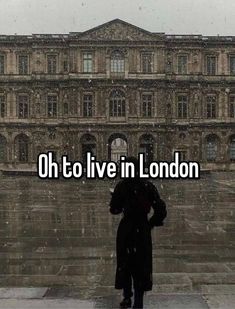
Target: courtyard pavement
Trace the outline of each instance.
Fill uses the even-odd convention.
[[[47,288],[0,288],[0,309],[26,309],[30,308],[39,309],[47,309],[51,308],[60,309],[88,309],[95,308],[112,309],[117,308],[122,295],[117,294],[104,297],[97,297],[91,300],[81,300],[77,298],[76,290],[70,289],[66,288],[60,288],[57,292],[55,288],[53,292],[57,295],[56,297],[50,296]],[[224,290],[216,294],[200,294],[196,293],[192,294],[178,293],[157,294],[149,293],[145,295],[144,304],[144,308],[153,309],[231,309],[235,309],[235,288],[234,290],[234,294],[223,294]],[[61,293],[62,297],[57,297]]]
[[[55,308],[117,308],[121,298],[120,292],[113,289],[116,263],[115,248],[116,232],[121,216],[112,216],[109,212],[110,188],[115,187],[115,182],[107,181],[41,180],[36,177],[20,177],[0,176],[0,309]],[[235,309],[235,181],[234,172],[228,173],[219,172],[203,175],[200,180],[168,180],[155,182],[162,197],[167,202],[168,216],[163,227],[154,229],[152,233],[153,247],[153,291],[146,294],[145,301],[145,308],[193,309],[202,308]]]

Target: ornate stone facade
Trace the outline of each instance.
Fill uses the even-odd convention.
[[[140,151],[146,153],[147,160],[171,160],[175,150],[181,151],[183,160],[198,160],[203,168],[216,169],[235,169],[235,37],[207,37],[199,35],[167,35],[163,33],[152,33],[119,20],[114,20],[100,26],[82,33],[71,33],[64,35],[34,35],[26,36],[14,35],[0,35],[0,167],[29,167],[34,165],[40,152],[53,151],[59,161],[61,154],[67,154],[71,160],[83,159],[86,151],[90,150],[100,159],[106,160],[112,158],[112,150],[117,157],[117,145],[121,145],[121,153],[125,152],[129,155],[137,155]]]

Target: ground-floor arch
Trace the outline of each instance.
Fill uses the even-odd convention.
[[[127,156],[128,154],[128,148],[127,139],[125,135],[124,134],[120,134],[116,133],[118,134],[113,134],[109,137],[108,144],[108,156],[109,160],[116,162],[118,162],[119,161],[121,156]]]
[[[206,161],[209,162],[214,162],[218,160],[219,154],[219,147],[220,143],[219,138],[216,134],[211,134],[207,136],[205,142],[205,150]]]
[[[21,133],[23,134],[16,135],[14,143],[15,147],[15,160],[21,163],[28,163],[29,161],[29,152],[30,142],[29,137],[25,134]]]
[[[3,163],[7,161],[7,141],[5,137],[1,135],[0,136],[0,163]]]

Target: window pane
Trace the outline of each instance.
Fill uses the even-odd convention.
[[[151,117],[152,115],[152,95],[150,94],[146,94],[142,95],[142,116],[145,117]]]
[[[216,97],[214,96],[208,96],[207,99],[207,118],[216,118]]]
[[[83,101],[83,116],[86,117],[91,117],[92,115],[92,95],[90,94],[86,94],[85,96],[84,94]]]
[[[49,95],[47,99],[48,107],[48,117],[56,117],[57,115],[57,96],[55,95]]]
[[[153,57],[151,53],[143,53],[142,56],[142,72],[145,73],[152,73],[153,61]]]
[[[234,118],[235,116],[235,96],[231,96],[229,99],[230,106],[229,111],[229,117]]]
[[[0,74],[4,74],[4,56],[2,55],[0,55]]]
[[[229,154],[230,160],[235,161],[235,137],[233,137],[230,143],[229,152]]]
[[[55,74],[57,70],[57,56],[55,55],[48,55],[47,58],[47,72],[50,74]]]
[[[65,61],[64,59],[63,66],[64,72],[68,72],[68,67],[69,67],[67,58]]]
[[[207,59],[207,74],[210,75],[215,75],[216,73],[216,57],[214,56],[208,56]]]
[[[112,54],[111,59],[111,72],[114,73],[124,73],[125,69],[125,62],[124,58],[122,54],[118,52],[116,52]]]
[[[187,56],[185,55],[180,55],[182,56],[178,56],[178,74],[187,74]]]
[[[92,53],[84,53],[83,56],[83,72],[86,73],[91,73],[92,71]]]
[[[28,118],[29,106],[29,101],[28,96],[24,95],[20,95],[18,98],[18,117],[21,118]]]
[[[68,115],[68,104],[66,101],[64,104],[64,115]]]
[[[6,145],[7,147],[6,139],[0,135],[0,162],[5,162],[6,160]]]
[[[113,92],[111,95],[110,100],[110,116],[113,117],[124,117],[125,115],[125,99],[122,93],[117,92]]]
[[[18,157],[20,162],[27,162],[28,160],[28,144],[26,140],[22,139],[20,139],[19,142],[19,150]]]
[[[206,157],[208,161],[214,161],[216,160],[217,152],[217,145],[216,141],[209,141],[207,142],[206,153]]]
[[[230,74],[235,75],[235,56],[230,56]]]
[[[28,56],[26,55],[20,55],[19,58],[19,74],[24,75],[24,74],[28,74]]]
[[[4,118],[6,115],[6,109],[5,96],[0,96],[0,117]]]
[[[183,95],[179,95],[181,96],[178,96],[178,118],[187,118],[187,106],[188,102],[186,101],[188,101],[187,96]]]

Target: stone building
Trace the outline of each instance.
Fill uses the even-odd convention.
[[[87,151],[92,151],[99,160],[118,159],[119,154],[136,155],[140,152],[146,152],[146,160],[172,160],[174,151],[180,151],[182,160],[195,160],[201,162],[202,168],[217,169],[235,169],[235,37],[226,36],[177,35],[149,32],[117,19],[87,31],[63,34],[0,35],[0,163],[2,168],[33,167],[40,152],[53,151],[58,160],[65,153],[72,160],[82,160]]]

